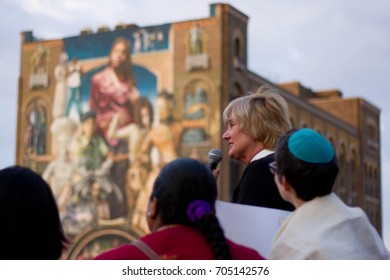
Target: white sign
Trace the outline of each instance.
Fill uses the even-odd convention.
[[[258,251],[263,257],[267,258],[271,243],[274,236],[282,223],[291,212],[282,210],[253,206],[239,204],[220,201],[216,201],[216,208],[217,216],[225,233],[225,236],[236,243],[250,247]]]

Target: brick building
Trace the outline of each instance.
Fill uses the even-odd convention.
[[[20,67],[16,164],[28,166],[45,176],[56,188],[56,196],[67,201],[62,214],[65,229],[75,243],[66,257],[73,258],[92,257],[91,252],[105,249],[122,242],[128,242],[147,231],[139,218],[142,214],[142,187],[152,175],[152,170],[160,168],[167,160],[177,157],[195,157],[206,162],[209,149],[218,147],[227,155],[227,146],[221,138],[225,128],[222,122],[222,111],[229,101],[248,92],[255,92],[262,84],[270,84],[279,89],[289,105],[293,127],[311,127],[324,135],[334,144],[341,170],[335,188],[336,193],[348,204],[363,208],[378,231],[382,230],[381,220],[380,141],[379,133],[380,121],[380,110],[363,98],[344,98],[339,90],[314,91],[296,82],[276,84],[247,69],[247,32],[248,16],[227,4],[210,4],[210,17],[154,26],[140,26],[133,24],[118,24],[113,30],[103,25],[95,32],[84,28],[77,36],[50,40],[37,40],[32,31],[21,32],[21,63]],[[172,141],[163,143],[152,139],[144,155],[145,161],[138,164],[135,156],[130,154],[132,140],[129,135],[113,139],[130,145],[111,159],[115,163],[126,163],[126,176],[117,180],[118,175],[110,164],[105,180],[113,181],[122,193],[126,211],[114,216],[114,206],[110,205],[108,214],[97,214],[98,206],[92,203],[91,197],[80,198],[76,190],[84,187],[87,181],[76,171],[67,179],[56,177],[54,165],[61,160],[61,151],[67,155],[62,160],[71,166],[78,161],[76,169],[83,168],[94,173],[101,167],[80,166],[91,159],[81,157],[81,153],[70,152],[71,141],[81,124],[81,114],[78,114],[76,100],[68,100],[69,90],[59,69],[68,73],[70,61],[76,57],[82,71],[80,78],[80,103],[84,114],[91,109],[94,77],[108,66],[117,38],[125,39],[129,44],[131,51],[129,55],[133,75],[130,82],[149,103],[153,109],[150,122],[160,129],[160,140]],[[219,195],[221,200],[228,200],[243,170],[243,166],[238,162],[225,158],[221,164],[222,172],[219,182]],[[164,95],[169,115],[164,117],[158,99]],[[107,149],[113,151],[116,147],[112,139],[106,138]],[[133,104],[131,117],[137,124],[137,106]],[[120,135],[119,127],[110,122],[105,124]],[[161,148],[163,144],[174,146],[174,150],[167,155],[167,149]],[[86,212],[91,218],[87,221],[77,218]],[[101,164],[105,165],[107,154],[102,153]],[[84,199],[88,209],[82,208],[78,203]],[[151,132],[153,128],[144,128],[144,136]],[[71,190],[72,194],[67,198],[63,189]],[[120,157],[127,153],[129,157]]]

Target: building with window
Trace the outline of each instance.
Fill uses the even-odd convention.
[[[278,88],[288,103],[294,128],[310,127],[325,135],[334,145],[340,163],[340,174],[335,186],[336,193],[348,204],[362,207],[378,231],[382,230],[381,219],[380,112],[378,108],[363,98],[344,98],[339,90],[314,91],[296,81],[279,84],[263,78],[260,73],[254,73],[247,67],[248,17],[227,3],[210,4],[210,15],[204,18],[153,26],[141,26],[121,23],[111,29],[106,26],[99,27],[96,32],[86,29],[72,37],[38,40],[31,31],[21,32],[21,62],[19,84],[19,97],[16,162],[40,172],[50,183],[58,202],[65,231],[74,243],[66,258],[90,258],[103,250],[133,240],[147,231],[143,218],[151,184],[162,165],[176,157],[192,157],[207,162],[208,152],[213,148],[220,148],[226,155],[228,147],[221,138],[225,128],[222,122],[222,112],[230,100],[256,90],[260,85],[267,84]],[[244,167],[238,162],[225,158],[220,165],[222,170],[219,182],[219,198],[228,201]]]

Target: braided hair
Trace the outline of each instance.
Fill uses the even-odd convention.
[[[153,191],[150,198],[154,197],[158,200],[161,220],[164,225],[175,224],[186,225],[195,228],[201,232],[208,241],[213,251],[215,259],[231,259],[230,249],[219,222],[215,214],[215,203],[217,196],[217,189],[216,180],[210,169],[205,165],[197,160],[186,158],[181,158],[170,162],[162,169],[154,184]]]

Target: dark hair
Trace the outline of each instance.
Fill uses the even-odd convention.
[[[143,108],[147,108],[150,120],[150,125],[152,125],[154,120],[153,112],[153,108],[148,98],[144,97],[141,97],[136,101],[134,109],[135,113],[134,119],[135,117],[135,123],[139,125],[142,128],[144,128],[144,124],[142,122],[141,109]]]
[[[292,134],[298,130],[292,129],[279,138],[276,149],[275,156],[277,167],[277,173],[280,179],[283,175],[294,189],[298,197],[305,201],[308,201],[316,197],[322,196],[332,193],[333,185],[337,176],[339,169],[337,165],[337,161],[335,155],[329,163],[310,163],[299,159],[291,153],[288,147],[288,141]]]
[[[43,178],[28,168],[19,166],[12,166],[0,170],[0,211],[1,221],[0,240],[2,240],[2,245],[0,249],[0,259],[10,259],[14,260],[19,259],[29,260],[38,259],[43,260],[56,259],[60,258],[63,250],[66,246],[67,242],[63,232],[55,199],[49,186]]]
[[[88,111],[82,114],[80,121],[83,122],[87,121],[89,119],[94,119],[95,121],[96,117],[96,112],[92,110]]]
[[[170,112],[172,112],[176,104],[173,94],[170,93],[166,90],[164,89],[158,93],[157,98],[160,98],[166,101],[169,109],[170,109]],[[160,120],[160,122],[170,125],[175,121],[173,114],[171,113],[166,119],[162,120]]]
[[[163,224],[180,224],[190,226],[199,230],[207,239],[213,250],[216,259],[231,259],[230,249],[223,231],[215,214],[215,203],[217,196],[217,189],[216,180],[210,169],[205,165],[197,160],[186,158],[181,158],[170,162],[162,169],[155,182],[151,198],[156,197],[158,202],[161,220]],[[193,201],[201,200],[208,203],[213,210],[208,212],[200,218],[193,222],[190,219],[187,214],[188,207]]]
[[[131,45],[129,41],[126,38],[122,37],[117,37],[112,44],[109,55],[110,59],[110,66],[111,64],[111,55],[113,50],[116,45],[121,43],[125,44],[126,50],[126,58],[121,68],[121,72],[124,76],[126,81],[131,85],[135,87],[137,86],[136,83],[133,71],[131,59]]]

